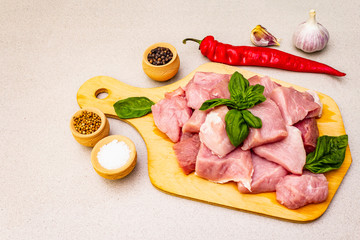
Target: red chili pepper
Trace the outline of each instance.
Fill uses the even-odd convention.
[[[235,46],[228,44],[226,44],[216,41],[213,36],[206,36],[203,40],[199,40],[191,38],[184,39],[183,41],[184,45],[188,40],[194,41],[200,44],[199,48],[202,54],[210,60],[214,62],[218,62],[230,65],[256,66],[260,66],[276,68],[292,71],[302,72],[323,73],[338,76],[343,76],[347,75],[327,65],[287,53],[276,49],[262,47],[240,46]]]

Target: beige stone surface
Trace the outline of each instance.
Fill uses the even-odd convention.
[[[360,140],[359,74],[360,4],[355,1],[287,1],[283,0],[273,1],[217,1],[213,0],[189,1],[101,1],[97,0],[63,1],[34,1],[0,0],[0,110],[0,134],[0,239],[251,239],[360,239],[360,187],[358,183]],[[346,73],[347,77],[339,78],[321,74],[300,73],[259,67],[243,67],[249,70],[321,92],[333,98],[337,103],[342,114],[353,160],[348,172],[328,209],[323,216],[313,222],[302,224],[289,222],[176,197],[160,191],[153,187],[147,174],[147,151],[141,136],[130,126],[118,120],[110,119],[110,134],[124,135],[133,140],[137,148],[138,158],[137,166],[129,176],[117,181],[103,179],[93,170],[90,160],[91,149],[78,144],[72,136],[69,127],[70,118],[79,108],[76,101],[77,89],[89,78],[100,75],[110,76],[137,87],[152,87],[161,86],[177,81],[208,60],[199,53],[196,43],[182,44],[182,39],[188,37],[201,38],[211,34],[220,41],[236,45],[251,45],[249,33],[257,24],[261,24],[281,40],[279,49],[291,53],[326,63]],[[148,78],[141,66],[143,51],[154,42],[168,42],[176,47],[181,62],[179,71],[175,78],[167,82],[156,82]],[[313,8],[317,10],[317,19],[330,31],[330,40],[327,47],[319,53],[307,54],[295,49],[291,40],[293,32],[298,24],[307,19],[308,11]]]

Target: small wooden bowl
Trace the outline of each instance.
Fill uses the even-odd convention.
[[[152,79],[158,81],[166,81],[170,79],[175,76],[178,71],[180,64],[180,60],[176,50],[175,47],[168,43],[160,42],[152,45],[147,48],[143,55],[142,66],[145,73]],[[172,53],[173,53],[173,57],[171,61],[164,65],[154,65],[150,63],[147,59],[148,54],[152,51],[151,50],[156,48],[157,47],[164,47],[169,48]]]
[[[99,109],[91,107],[87,107],[79,110],[72,116],[70,123],[70,129],[72,133],[73,136],[77,142],[85,146],[92,147],[94,147],[96,143],[105,137],[109,135],[110,127],[108,120],[104,114],[104,113],[99,110]],[[77,117],[82,114],[83,111],[92,112],[100,116],[101,120],[101,124],[99,128],[93,133],[89,134],[82,134],[77,131],[74,126],[74,117]]]
[[[137,154],[136,150],[135,145],[130,139],[124,136],[118,135],[112,135],[103,139],[96,144],[91,153],[91,162],[95,171],[101,176],[108,179],[114,180],[122,178],[128,175],[134,168],[136,164],[137,160]],[[119,168],[110,170],[103,167],[100,164],[97,157],[98,153],[103,146],[111,142],[116,139],[120,142],[122,141],[126,143],[130,150],[130,157],[126,163],[126,164]]]

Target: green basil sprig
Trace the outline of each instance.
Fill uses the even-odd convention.
[[[344,135],[336,137],[324,135],[317,139],[317,145],[315,151],[308,154],[306,158],[306,163],[304,168],[309,170],[314,173],[323,173],[340,168],[345,158],[345,154],[348,143],[348,135]]]
[[[244,119],[243,116],[242,112],[235,109],[232,109],[228,111],[228,112],[225,116],[226,130],[227,134],[229,137],[230,141],[234,146],[238,146],[239,145],[245,140],[249,133],[249,128]]]
[[[241,111],[243,118],[249,127],[256,128],[260,128],[262,127],[262,123],[261,119],[253,115],[250,111],[247,110],[243,110]]]
[[[216,106],[225,105],[230,107],[235,108],[236,106],[235,102],[229,99],[225,99],[217,98],[215,99],[213,99],[205,101],[199,109],[200,110],[205,110],[216,107]]]
[[[136,118],[141,117],[151,112],[151,106],[155,104],[154,102],[149,99],[145,97],[128,97],[130,98],[123,99],[116,102],[113,106],[116,113],[119,118],[124,119]]]
[[[225,117],[226,129],[230,142],[236,147],[240,145],[245,140],[249,133],[249,127],[256,128],[262,128],[262,123],[261,119],[253,115],[250,111],[246,110],[266,100],[263,94],[264,90],[264,86],[258,84],[256,85],[250,86],[249,81],[242,76],[239,72],[235,72],[231,77],[228,87],[230,94],[230,99],[224,99],[218,98],[205,101],[200,108],[200,110],[206,110],[221,105],[225,105],[231,108],[227,113]]]

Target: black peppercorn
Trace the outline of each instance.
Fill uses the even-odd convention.
[[[149,62],[150,63],[154,65],[164,65],[171,61],[173,56],[173,54],[169,48],[163,47],[157,47],[153,49],[152,49],[148,55],[147,58]]]

